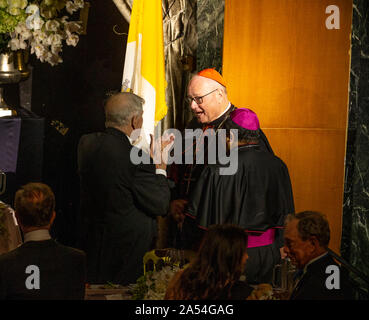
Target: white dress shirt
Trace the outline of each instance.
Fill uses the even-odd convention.
[[[51,238],[49,231],[50,230],[44,229],[40,229],[38,230],[32,231],[24,234],[24,243],[30,241],[37,241],[50,240]]]

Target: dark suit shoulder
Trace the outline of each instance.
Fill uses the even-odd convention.
[[[86,256],[85,252],[79,249],[68,246],[66,246],[62,244],[56,242],[56,248],[61,252],[65,252],[63,253],[72,255],[76,256],[80,256],[82,257]]]
[[[79,148],[87,149],[89,150],[93,150],[99,148],[101,144],[106,143],[110,143],[124,145],[128,148],[131,148],[131,144],[130,144],[128,139],[124,133],[122,131],[120,134],[113,131],[116,134],[112,134],[109,132],[99,132],[82,135],[79,141]]]
[[[342,282],[341,272],[339,270],[339,275],[340,279],[339,284],[340,284],[339,288],[333,288],[329,289],[327,286],[327,282],[330,283],[331,272],[327,268],[330,266],[334,266],[341,270],[340,267],[334,260],[331,256],[327,254],[319,259],[310,264],[307,268],[306,274],[304,276],[301,280],[301,284],[295,294],[294,300],[342,300],[348,298],[349,289],[346,282]]]
[[[132,147],[126,135],[118,130],[112,128],[108,128],[112,130],[107,132],[91,133],[81,137],[78,146],[78,166],[80,173],[87,173],[91,174],[90,170],[95,170],[95,173],[100,171],[101,168],[110,172],[110,176],[115,176],[118,170],[129,167],[131,171],[134,166],[130,160],[130,154]],[[106,173],[100,173],[104,175]]]
[[[51,239],[42,241],[30,241],[25,243],[16,249],[0,257],[0,299],[23,300],[35,300],[84,299],[84,291],[86,260],[85,254],[81,250],[62,245]],[[37,278],[39,285],[38,290],[30,290],[25,284],[28,278],[34,275],[41,275]]]
[[[19,247],[7,252],[0,255],[0,265],[7,262],[8,261],[13,260],[19,253]]]
[[[79,256],[84,257],[85,253],[81,250],[60,244],[55,241],[51,239],[52,240],[38,241],[30,241],[22,244],[22,245],[11,251],[0,255],[0,263],[8,261],[12,261],[22,256],[26,253],[36,250],[41,250],[39,249],[57,252],[60,254],[75,256]]]

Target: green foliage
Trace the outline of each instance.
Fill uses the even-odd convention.
[[[0,9],[0,33],[6,33],[14,31],[14,29],[18,23],[25,20],[27,16],[27,15],[24,11],[18,15],[12,15],[7,12],[3,9]]]
[[[149,272],[145,275],[144,275],[137,279],[136,285],[133,291],[132,300],[143,300],[145,296],[149,289],[148,285],[147,284],[147,277],[151,277],[149,276],[152,275],[152,272]]]
[[[13,32],[18,23],[25,20],[27,16],[23,11],[20,15],[13,16],[5,11],[6,10],[0,9],[0,54],[9,51],[8,47],[8,43],[10,39],[9,32]]]

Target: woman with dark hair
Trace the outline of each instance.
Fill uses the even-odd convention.
[[[187,268],[178,272],[169,283],[166,293],[165,299],[170,300],[208,300],[223,299],[242,300],[247,298],[254,289],[244,282],[239,280],[245,266],[246,261],[248,257],[246,252],[247,244],[247,235],[244,230],[236,226],[230,225],[214,225],[209,228],[205,235],[196,257]]]

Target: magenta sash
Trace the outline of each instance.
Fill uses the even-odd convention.
[[[247,248],[250,248],[264,246],[269,245],[273,243],[275,238],[275,229],[271,228],[264,232],[260,232],[257,236],[255,232],[247,232],[248,236],[248,244]]]

